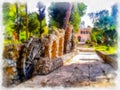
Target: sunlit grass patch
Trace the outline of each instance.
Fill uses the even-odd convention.
[[[112,46],[114,47],[111,46],[99,45],[95,46],[94,47],[95,50],[99,50],[104,52],[108,54],[116,54],[117,48],[117,46]]]

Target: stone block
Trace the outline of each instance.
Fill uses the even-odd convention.
[[[59,67],[63,65],[63,60],[60,58],[56,58],[53,60],[52,60],[49,58],[40,58],[37,64],[36,66],[35,64],[36,71],[34,71],[38,73],[36,74],[44,74],[42,75],[47,74],[51,72]]]

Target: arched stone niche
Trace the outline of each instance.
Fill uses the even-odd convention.
[[[56,51],[57,53],[57,45],[56,41],[53,41],[52,46],[51,54],[51,58],[54,59],[57,55]]]
[[[50,48],[49,45],[46,45],[45,48],[45,57],[50,57],[50,53],[49,52]]]
[[[62,36],[59,40],[59,44],[58,51],[58,55],[61,56],[63,55],[63,41]]]

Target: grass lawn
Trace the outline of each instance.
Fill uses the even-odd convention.
[[[92,47],[96,50],[99,50],[104,52],[108,54],[116,54],[117,52],[117,46],[111,47],[110,45],[109,47],[104,45],[96,45],[98,46],[94,46]]]

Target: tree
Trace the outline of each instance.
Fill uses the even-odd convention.
[[[41,35],[44,31],[42,27],[42,21],[44,20],[45,16],[45,4],[44,6],[42,2],[38,2],[37,6],[38,10],[38,14],[36,15],[38,15],[38,19],[40,22],[40,30],[39,28],[40,38],[41,36]]]
[[[78,32],[79,28],[79,26],[81,19],[81,15],[82,17],[85,13],[85,11],[87,7],[84,3],[73,3],[72,11],[70,12],[72,12],[70,18],[70,24],[72,24],[74,28],[74,32]]]
[[[109,14],[108,10],[102,10],[98,12],[94,12],[88,13],[88,15],[90,18],[90,20],[91,18],[93,23],[97,22],[98,19],[105,16],[108,16]]]
[[[70,20],[70,24],[72,24],[74,28],[74,31],[77,32],[79,27],[80,19],[80,13],[79,15],[77,4],[74,4],[73,6],[71,15]]]
[[[84,15],[85,14],[86,6],[84,3],[71,3],[73,4],[65,2],[61,2],[59,3],[52,3],[50,7],[49,8],[49,12],[50,16],[48,17],[50,17],[49,26],[55,26],[59,28],[64,28],[68,23],[72,24],[75,30],[75,32],[78,31],[79,26],[80,22],[80,17]]]
[[[103,35],[103,31],[99,29],[94,27],[92,30],[91,34],[90,32],[91,39],[92,41],[99,44],[103,43],[103,39],[104,39]]]
[[[105,42],[106,45],[112,45],[112,42],[114,45],[114,41],[115,41],[113,37],[115,33],[115,36],[117,32],[116,31],[116,24],[114,22],[114,18],[110,16],[103,16],[105,17],[101,17],[95,24],[95,27],[100,28],[102,31],[103,29],[103,34],[104,38],[106,38],[104,42]]]
[[[26,41],[28,38],[28,13],[27,2],[25,5],[26,17]]]
[[[69,22],[70,16],[71,16],[72,4],[70,3],[69,2],[68,7],[66,13],[66,15],[64,19],[63,29],[64,28],[65,29]]]
[[[118,4],[114,4],[112,7],[111,17],[112,16],[114,18],[115,24],[117,24],[117,20],[118,12]]]
[[[16,17],[16,9],[15,4],[7,3],[3,3],[3,7],[2,5],[3,9],[2,7],[3,11],[2,9],[3,15],[3,24],[5,27],[4,36],[5,34],[5,39],[13,40],[12,39],[13,34],[12,34],[14,31],[13,26],[14,28],[14,24]]]
[[[54,2],[50,5],[49,10],[49,15],[50,19],[49,22],[49,26],[57,26],[55,27],[62,28],[64,26],[64,22],[66,15],[67,10],[69,6],[69,3],[67,2]]]
[[[39,21],[37,17],[37,13],[33,12],[34,13],[30,13],[28,16],[28,31],[30,32],[30,36],[32,36],[32,33],[35,34],[39,32],[39,30],[40,26]]]
[[[7,36],[11,37],[11,41],[14,35],[13,34],[13,33],[17,33],[17,38],[19,41],[20,37],[19,39],[20,35],[20,32],[24,30],[26,25],[25,14],[26,16],[25,9],[25,5],[21,3],[17,4],[19,3],[12,3],[14,4],[8,3],[4,3],[3,6],[3,23],[5,26],[5,36]]]
[[[86,12],[87,6],[83,3],[77,3],[78,11],[80,16],[82,17]]]
[[[112,6],[112,11],[111,16],[108,11],[109,10],[103,10],[99,12],[95,13],[91,12],[93,13],[89,13],[90,18],[92,18],[94,20],[93,25],[94,23],[94,28],[96,28],[97,30],[101,30],[101,35],[97,34],[96,34],[96,39],[100,41],[103,40],[104,44],[109,45],[114,45],[116,43],[117,39],[117,33],[116,29],[117,23],[116,24],[117,20],[117,14],[118,10],[116,4]],[[96,30],[93,29],[92,33],[93,32]],[[97,38],[98,37],[99,35],[99,38]],[[102,40],[99,40],[100,39]]]
[[[27,15],[26,15],[27,12],[26,12],[26,5],[21,3],[15,3],[16,6],[16,18],[14,23],[14,26],[13,29],[15,29],[17,34],[18,34],[18,40],[21,40],[20,36],[21,37],[21,32],[26,31],[26,37],[25,37],[27,40],[28,36],[27,33],[29,33],[27,32],[27,28],[26,28],[27,25],[26,25],[28,22],[26,23],[27,19],[26,18]],[[24,35],[25,36],[25,35]]]

